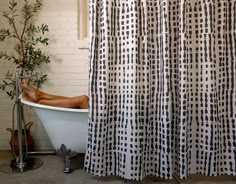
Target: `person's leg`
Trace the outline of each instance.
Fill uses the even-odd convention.
[[[89,100],[88,96],[84,95],[81,96],[71,97],[58,96],[45,93],[30,86],[24,81],[22,81],[21,86],[23,92],[22,94],[24,98],[30,101],[46,105],[61,107],[70,108],[76,108],[87,109],[89,105]]]
[[[22,87],[24,97],[31,101],[36,102],[41,99],[45,99],[50,100],[62,98],[68,98],[63,96],[52,95],[36,89],[30,86],[26,83],[27,82],[23,80],[21,83],[21,89]]]
[[[67,97],[55,99],[50,100],[46,99],[41,99],[36,103],[52,106],[54,106],[68,108],[75,108],[84,109],[88,109],[89,105],[89,100],[88,96],[84,95],[80,96],[72,97]]]

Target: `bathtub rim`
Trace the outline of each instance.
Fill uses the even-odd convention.
[[[81,109],[67,108],[52,106],[45,105],[32,102],[28,101],[21,96],[23,95],[20,95],[19,98],[22,103],[29,106],[34,107],[45,109],[55,110],[57,111],[76,112],[88,112],[88,109]]]

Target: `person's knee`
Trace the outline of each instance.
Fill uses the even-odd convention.
[[[89,101],[89,97],[87,95],[83,95],[82,94],[81,99],[83,102],[88,102]]]
[[[83,109],[87,109],[89,106],[89,97],[87,95],[83,95],[78,97],[80,98],[79,102],[80,100],[79,107],[79,108]]]

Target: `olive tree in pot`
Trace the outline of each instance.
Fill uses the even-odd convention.
[[[22,0],[18,1],[14,0],[10,0],[8,10],[3,12],[2,16],[7,20],[9,27],[0,29],[0,41],[5,42],[10,41],[10,43],[14,44],[13,49],[5,50],[0,52],[0,61],[7,62],[11,62],[15,67],[7,71],[5,78],[0,85],[0,89],[6,92],[8,96],[12,99],[15,97],[15,74],[16,70],[20,71],[22,75],[31,77],[28,80],[28,84],[37,87],[35,88],[40,88],[47,78],[46,74],[42,73],[41,66],[50,62],[49,56],[43,51],[48,44],[49,40],[46,36],[45,33],[49,31],[48,26],[44,24],[39,25],[35,25],[35,18],[37,17],[38,13],[42,6],[42,0],[35,0],[34,2],[26,0]]]
[[[8,8],[2,15],[5,19],[7,23],[7,29],[5,25],[5,27],[0,29],[0,41],[3,44],[1,48],[3,48],[10,42],[10,48],[0,50],[0,62],[5,62],[0,65],[6,64],[9,66],[10,63],[13,67],[7,71],[5,77],[0,84],[0,89],[5,92],[12,99],[14,99],[16,94],[16,89],[15,74],[16,70],[19,70],[21,76],[29,76],[27,80],[28,84],[37,88],[40,88],[47,78],[47,75],[42,72],[41,69],[42,65],[50,62],[49,56],[43,51],[47,47],[49,40],[46,34],[49,30],[47,25],[43,24],[39,25],[35,25],[36,20],[38,13],[42,7],[42,0],[22,0],[18,1],[14,0],[10,0]],[[13,148],[17,145],[13,139],[12,143],[10,140],[11,147]],[[13,135],[16,131],[12,129],[7,129]],[[27,142],[24,138],[28,136],[23,136],[23,142],[23,146]],[[26,127],[26,133],[29,128]],[[30,140],[28,142],[34,143]]]

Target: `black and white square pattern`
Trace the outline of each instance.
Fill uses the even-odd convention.
[[[91,29],[90,40],[90,103],[88,141],[85,163],[85,172],[100,176],[114,175],[133,180],[141,180],[148,175],[159,176],[163,178],[171,178],[174,174],[184,178],[191,174],[202,174],[210,176],[223,175],[236,175],[236,21],[236,0],[90,0],[90,25]]]

